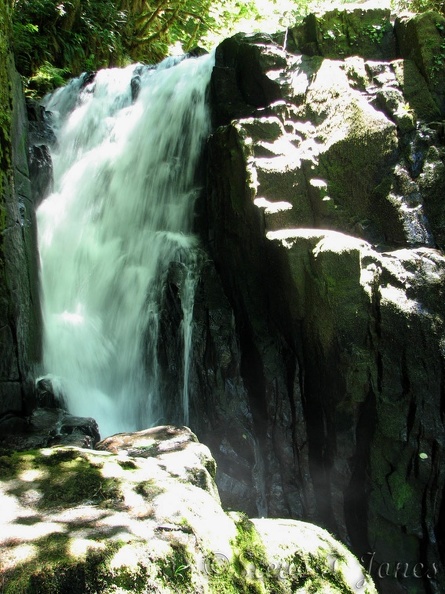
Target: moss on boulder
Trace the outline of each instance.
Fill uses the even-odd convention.
[[[0,458],[0,498],[6,512],[2,516],[0,536],[3,553],[0,562],[0,572],[4,594],[81,594],[92,591],[98,594],[150,592],[199,594],[224,593],[291,594],[297,586],[325,592],[354,592],[353,584],[358,580],[363,582],[365,594],[376,594],[372,582],[352,555],[323,530],[300,522],[275,523],[271,520],[252,521],[241,514],[224,512],[214,495],[215,487],[212,476],[199,485],[193,482],[194,471],[207,474],[209,452],[187,428],[162,427],[149,431],[149,436],[158,453],[143,451],[141,433],[134,435],[134,445],[129,434],[123,439],[116,436],[120,444],[115,453],[61,447],[10,454]],[[286,546],[276,546],[277,529],[286,539]],[[128,448],[133,448],[135,455],[128,455]],[[188,482],[182,476],[192,477]]]

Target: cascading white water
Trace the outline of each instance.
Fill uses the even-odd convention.
[[[195,185],[196,166],[210,126],[205,94],[213,65],[213,55],[194,59],[185,59],[174,65],[170,59],[156,68],[138,66],[100,71],[87,85],[78,79],[52,95],[44,107],[53,113],[57,144],[53,152],[54,191],[38,208],[38,220],[44,335],[44,372],[56,376],[72,414],[95,417],[103,435],[143,428],[152,424],[162,415],[164,395],[159,392],[157,353],[161,292],[170,263],[180,254],[181,262],[192,268],[196,260],[197,240],[191,232],[194,202],[198,191]],[[188,377],[190,360],[192,309],[196,274],[190,269],[186,276],[182,302],[183,314],[182,331],[184,347],[184,384],[182,397],[184,421],[188,421]],[[136,100],[132,100],[131,82],[137,80],[140,87]]]
[[[192,328],[194,299],[199,270],[199,255],[196,254],[198,260],[190,261],[187,269],[181,294],[181,302],[183,317],[181,323],[181,332],[183,340],[183,375],[182,398],[182,408],[184,412],[184,416],[183,421],[185,425],[189,425],[189,384],[190,356],[192,348]]]

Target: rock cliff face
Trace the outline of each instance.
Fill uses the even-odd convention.
[[[40,357],[40,313],[37,278],[37,253],[35,211],[29,178],[28,157],[28,124],[20,77],[15,70],[10,44],[9,2],[2,2],[0,6],[0,150],[0,429],[6,426],[9,413],[16,413],[32,407],[34,368]]]
[[[445,19],[433,13],[391,22],[389,11],[357,9],[310,17],[283,37],[237,35],[218,46],[211,90],[214,130],[207,147],[207,189],[198,209],[198,226],[211,259],[204,267],[195,307],[195,348],[192,378],[193,407],[190,424],[213,451],[220,469],[219,485],[223,502],[265,515],[306,519],[325,526],[371,563],[382,592],[441,592],[444,587],[443,551],[445,510],[444,499],[444,297],[445,281],[443,192],[445,188],[443,76]],[[173,279],[170,294],[180,300],[180,281]]]

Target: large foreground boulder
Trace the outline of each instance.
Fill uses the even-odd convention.
[[[290,520],[251,520],[239,513],[224,513],[214,483],[215,464],[207,447],[197,443],[196,437],[186,428],[162,427],[138,433],[114,436],[101,444],[103,451],[94,451],[71,447],[57,447],[0,457],[0,501],[3,509],[0,534],[2,552],[0,567],[3,593],[72,594],[126,592],[190,593],[235,592],[282,593],[315,591],[336,594],[351,592],[376,593],[373,584],[355,558],[325,531],[312,525]]]

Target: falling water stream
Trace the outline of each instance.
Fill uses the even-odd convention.
[[[160,393],[157,355],[161,297],[170,262],[181,261],[187,269],[182,296],[183,390],[181,397],[183,421],[188,422],[188,380],[190,361],[194,292],[196,285],[197,240],[192,231],[194,203],[199,190],[195,181],[197,163],[210,128],[205,94],[214,62],[212,55],[194,59],[169,59],[156,68],[137,66],[99,71],[92,81],[82,76],[51,95],[44,105],[52,114],[57,143],[53,150],[54,190],[38,208],[38,220],[44,336],[44,372],[55,378],[72,414],[95,417],[103,435],[140,429],[151,425],[162,416],[163,402],[169,395]]]

